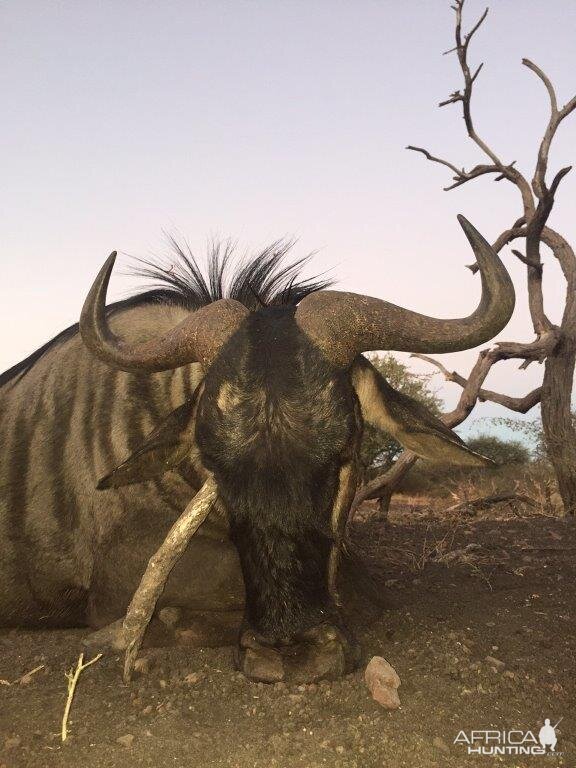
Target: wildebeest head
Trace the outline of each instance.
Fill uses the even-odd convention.
[[[444,320],[428,317],[373,297],[324,289],[307,295],[296,307],[263,307],[251,312],[239,301],[222,299],[196,310],[162,337],[130,345],[113,335],[106,322],[105,297],[116,254],[112,254],[101,270],[85,302],[79,326],[88,349],[109,365],[127,371],[162,371],[198,361],[206,372],[204,382],[194,401],[178,409],[135,456],[105,481],[104,485],[136,481],[168,469],[180,460],[193,428],[205,465],[216,475],[222,495],[256,508],[274,490],[313,509],[330,495],[338,467],[358,441],[358,400],[364,419],[391,433],[403,444],[425,458],[442,458],[461,463],[478,463],[481,459],[467,450],[457,436],[415,402],[395,391],[377,376],[359,353],[379,349],[431,353],[458,351],[476,346],[492,338],[508,321],[514,308],[514,290],[507,272],[490,245],[464,217],[458,218],[474,251],[482,281],[482,296],[478,309],[467,318]]]

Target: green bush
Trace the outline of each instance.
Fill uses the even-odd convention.
[[[521,442],[517,440],[504,440],[494,435],[482,434],[467,441],[468,446],[473,450],[491,459],[500,465],[513,464],[525,464],[529,462],[531,457],[529,448]]]

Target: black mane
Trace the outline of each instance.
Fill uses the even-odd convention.
[[[187,244],[182,245],[170,235],[171,255],[160,260],[137,260],[138,265],[131,272],[150,281],[148,289],[139,291],[129,298],[110,304],[107,308],[109,315],[132,307],[155,303],[181,307],[193,311],[222,298],[231,298],[239,301],[252,311],[263,306],[294,306],[309,294],[329,287],[333,281],[314,278],[308,280],[300,279],[300,274],[311,258],[306,256],[285,265],[286,257],[294,242],[281,240],[275,242],[250,259],[245,258],[232,267],[231,260],[236,247],[230,242],[212,244],[207,257],[205,274]],[[0,374],[0,387],[15,379],[23,377],[43,355],[55,346],[66,341],[78,333],[79,327],[76,323],[61,332],[22,361]]]

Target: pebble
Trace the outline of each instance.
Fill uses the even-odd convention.
[[[485,657],[485,661],[489,664],[494,671],[499,672],[503,671],[505,669],[506,663],[492,656],[489,655]]]
[[[382,657],[378,656],[373,656],[367,666],[365,672],[365,681],[372,695],[373,699],[387,709],[397,709],[400,705],[400,701],[397,690],[401,683],[400,679],[394,668]]]
[[[4,747],[6,751],[18,748],[22,742],[21,738],[18,736],[13,736],[5,739],[4,743]]]
[[[131,747],[135,738],[133,734],[129,733],[121,736],[116,739],[117,743],[127,748]]]
[[[203,677],[202,673],[198,672],[190,673],[184,677],[184,682],[191,685],[194,685],[201,681]]]

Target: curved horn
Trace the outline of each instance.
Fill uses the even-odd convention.
[[[95,280],[85,301],[80,318],[80,333],[87,348],[97,357],[112,367],[131,372],[143,371],[154,372],[176,368],[197,361],[206,369],[211,364],[223,345],[238,328],[249,312],[240,302],[230,299],[222,299],[192,312],[180,323],[163,335],[145,342],[133,343],[126,342],[114,335],[107,322],[105,305],[107,289],[117,253],[113,252],[106,261]]]
[[[515,301],[514,287],[507,271],[493,248],[463,216],[459,215],[458,219],[475,253],[482,280],[482,294],[480,304],[470,316],[460,319],[437,319],[414,312],[379,299],[352,293],[333,291],[321,291],[308,295],[298,306],[295,319],[300,327],[333,363],[346,368],[358,354],[364,351],[384,349],[398,351],[446,353],[472,348],[491,339],[505,327],[513,312]]]

